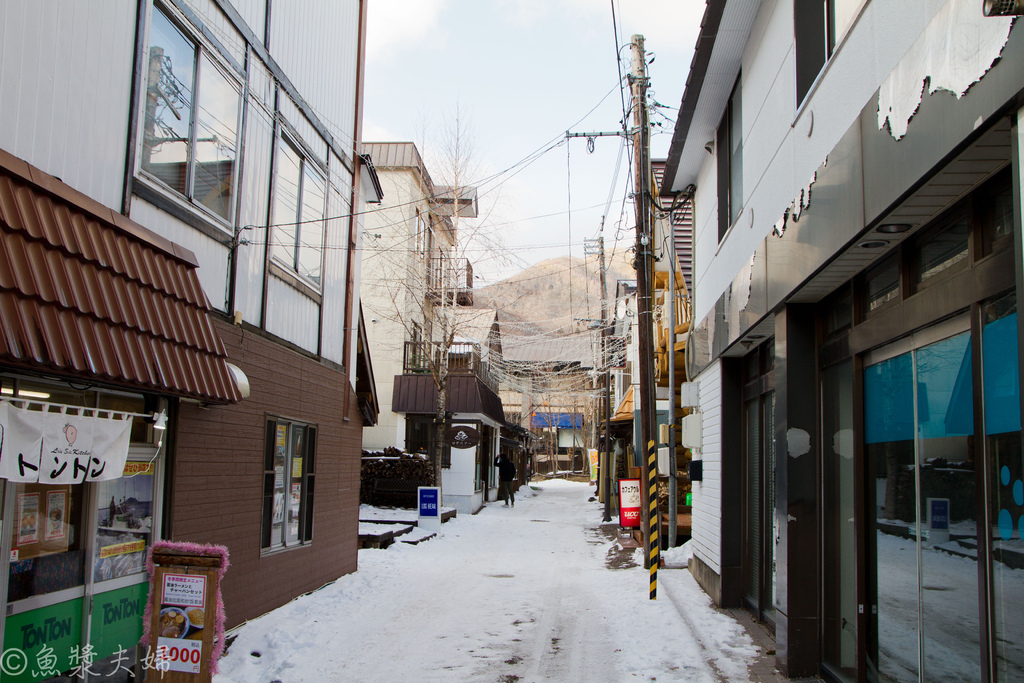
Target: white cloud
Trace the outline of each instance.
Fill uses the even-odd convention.
[[[368,29],[367,53],[370,61],[392,61],[403,51],[422,48],[438,41],[443,41],[448,34],[438,20],[450,0],[374,0],[370,3],[367,17]]]
[[[658,53],[688,54],[692,52],[706,3],[698,0],[619,0],[617,4],[622,30],[625,35],[620,35],[620,41],[627,42],[632,34],[641,33],[644,37],[647,50]]]
[[[364,118],[362,132],[362,139],[366,142],[393,142],[404,141],[385,127],[378,124],[374,121]]]

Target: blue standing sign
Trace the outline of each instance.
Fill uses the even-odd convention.
[[[930,519],[931,521],[930,528],[934,530],[948,530],[949,526],[949,499],[935,498],[929,498],[928,501],[930,505]]]
[[[950,500],[947,498],[927,498],[927,511],[928,539],[931,544],[947,543],[950,539]]]
[[[418,520],[417,525],[421,528],[430,529],[436,531],[440,530],[440,487],[418,487],[417,491],[418,507]]]

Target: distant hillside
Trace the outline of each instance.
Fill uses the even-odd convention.
[[[600,275],[596,258],[586,259],[563,257],[540,262],[502,281],[477,290],[474,295],[474,306],[498,309],[502,336],[531,335],[546,333],[569,334],[586,328],[586,323],[575,320],[600,318],[601,308]],[[620,279],[635,279],[635,272],[627,261],[631,254],[619,254],[609,263],[606,278],[610,305],[613,305],[616,281]]]

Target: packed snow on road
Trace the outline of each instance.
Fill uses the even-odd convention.
[[[397,542],[386,550],[360,549],[358,571],[241,627],[221,663],[214,683],[321,683],[325,681],[606,681],[641,680],[707,682],[748,680],[747,667],[758,651],[744,629],[727,614],[717,611],[686,569],[661,569],[658,573],[658,600],[648,600],[649,572],[643,568],[640,550],[628,555],[619,547],[614,525],[601,526],[602,507],[587,484],[554,479],[520,490],[514,508],[492,503],[476,515],[461,515],[444,525],[439,536],[415,546]]]

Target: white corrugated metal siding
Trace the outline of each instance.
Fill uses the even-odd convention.
[[[721,574],[721,512],[722,508],[721,445],[722,422],[721,387],[721,364],[716,361],[698,377],[700,401],[700,412],[702,416],[702,435],[701,456],[703,460],[703,482],[693,482],[692,539],[695,554],[717,573]]]
[[[354,118],[359,20],[359,2],[355,0],[307,0],[303,2],[275,2],[271,9],[271,54],[298,90],[337,139],[336,143],[344,150],[354,149]]]
[[[131,206],[130,218],[141,225],[190,250],[194,253],[200,266],[197,272],[199,279],[212,307],[219,311],[226,312],[227,274],[228,247],[140,198],[134,197]]]
[[[120,209],[123,190],[136,19],[134,3],[117,0],[67,0],[60,2],[5,2],[0,4],[0,146],[105,205]]]
[[[317,353],[317,339],[319,323],[319,307],[315,301],[285,282],[273,276],[269,278],[266,330],[312,353]]]
[[[347,287],[347,253],[352,176],[333,153],[330,162],[331,168],[327,215],[336,218],[328,221],[325,241],[323,336],[322,355],[338,364],[349,365],[344,357],[345,327],[345,295]]]
[[[185,3],[193,9],[210,32],[213,33],[234,60],[241,65],[245,65],[246,41],[228,18],[212,0],[185,0]],[[256,35],[261,37],[263,32],[262,25],[255,29]]]

